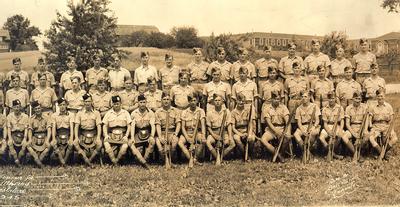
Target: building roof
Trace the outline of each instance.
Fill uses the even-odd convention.
[[[135,32],[140,31],[144,31],[149,33],[154,32],[159,32],[159,30],[156,26],[150,25],[117,25],[116,32],[117,35],[120,36],[129,35]]]
[[[6,39],[10,39],[9,31],[8,30],[0,29],[0,37],[6,37]]]
[[[275,33],[269,32],[271,33],[265,32],[254,32],[252,33],[246,33],[253,36],[262,37],[270,37],[286,39],[291,39],[295,38],[296,39],[321,39],[325,38],[323,36],[309,35],[291,34],[279,33]],[[236,34],[239,35],[246,35],[244,34]]]
[[[386,34],[385,34],[381,36],[374,38],[376,40],[389,40],[396,39],[400,39],[400,32],[391,32]]]

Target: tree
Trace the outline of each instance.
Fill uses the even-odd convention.
[[[332,58],[336,58],[336,50],[341,47],[346,51],[348,46],[346,34],[344,32],[334,31],[329,34],[325,35],[321,45],[321,51],[326,54]]]
[[[133,33],[132,33],[129,38],[130,40],[130,44],[131,42],[130,46],[138,47],[139,46],[143,46],[146,40],[149,36],[149,34],[147,32],[143,31],[138,31]]]
[[[387,9],[389,13],[393,12],[397,13],[399,12],[400,4],[400,0],[383,0],[382,5],[381,3],[381,7],[383,7],[383,9]]]
[[[58,11],[56,20],[52,22],[50,28],[46,33],[48,41],[43,44],[47,50],[45,54],[49,67],[59,74],[67,69],[66,60],[68,56],[74,56],[79,70],[85,70],[92,66],[92,56],[97,53],[102,54],[102,66],[108,66],[110,62],[112,53],[118,50],[115,48],[116,38],[115,30],[117,26],[116,19],[108,8],[109,0],[81,0],[80,4],[75,5],[70,0],[67,5],[69,9],[68,16],[62,16]]]
[[[30,26],[30,20],[26,18],[22,15],[19,14],[9,17],[3,26],[3,29],[5,29],[9,31],[10,37],[10,46],[11,50],[15,50],[23,45],[29,49],[36,49],[37,51],[37,46],[35,42],[32,38],[34,36],[40,35],[41,34],[40,29],[34,26]]]
[[[397,61],[399,55],[397,51],[394,49],[390,49],[388,53],[384,55],[384,59],[385,59],[388,65],[388,69],[390,70],[390,74],[393,74],[393,71],[394,67],[393,67]]]
[[[175,40],[173,36],[159,32],[153,32],[148,35],[144,43],[144,46],[150,47],[165,48],[169,48],[174,46],[175,44]]]
[[[185,26],[181,27],[173,27],[171,30],[171,34],[175,39],[176,43],[176,47],[181,48],[185,48],[202,47],[202,43],[201,39],[197,36],[197,29],[193,27],[189,26]]]

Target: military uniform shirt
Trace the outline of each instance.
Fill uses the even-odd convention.
[[[344,112],[345,114],[343,107],[338,104],[335,104],[335,105],[333,108],[329,106],[329,105],[323,108],[322,113],[322,118],[325,123],[333,125],[335,122],[336,117],[339,109],[341,110],[339,116],[339,117],[337,120],[339,121],[343,119],[344,119]]]
[[[97,85],[98,81],[99,80],[103,79],[104,80],[108,80],[108,70],[104,68],[100,67],[99,69],[91,68],[86,71],[86,76],[85,80],[86,80],[89,86],[92,85]]]
[[[218,112],[214,109],[211,109],[207,111],[206,118],[206,124],[207,126],[213,128],[211,129],[220,128],[220,126],[221,128],[224,111],[226,111],[226,116],[225,127],[232,123],[231,118],[231,112],[227,109],[222,109],[222,110]]]
[[[137,85],[141,83],[146,83],[147,85],[147,80],[150,79],[154,78],[157,82],[159,79],[157,69],[153,66],[149,65],[145,68],[144,69],[143,65],[137,68],[136,69],[134,75],[134,83]]]
[[[174,101],[177,107],[184,108],[186,108],[189,104],[188,98],[187,100],[188,95],[193,95],[195,91],[193,87],[188,85],[184,87],[180,85],[176,85],[172,87],[170,91],[171,97],[174,97]]]
[[[265,102],[270,103],[271,101],[271,94],[273,93],[277,93],[282,96],[280,97],[283,98],[284,96],[284,87],[283,83],[279,81],[275,81],[274,83],[270,82],[270,80],[267,80],[263,85],[261,90],[262,96],[265,101]]]
[[[169,110],[169,129],[175,129],[176,125],[181,121],[180,116],[180,111],[173,107],[172,106]],[[155,113],[155,123],[156,125],[160,125],[163,130],[166,126],[166,119],[167,111],[163,108],[159,108]]]
[[[307,90],[309,88],[308,84],[309,84],[306,78],[302,76],[301,76],[298,78],[292,77],[288,78],[285,82],[285,93],[289,95],[290,98],[294,97],[298,98],[302,98],[300,96],[300,92],[303,91],[303,92]]]
[[[321,114],[319,107],[315,104],[313,103],[309,103],[308,106],[301,105],[296,109],[295,118],[297,120],[301,120],[301,123],[304,124],[309,123],[311,120],[312,114],[315,106],[316,109],[315,112],[314,123],[317,121],[319,121],[319,117]]]
[[[78,109],[78,110],[82,108],[84,104],[82,95],[86,94],[86,91],[82,90],[77,91],[79,92],[74,92],[74,90],[69,90],[65,93],[64,97],[65,99],[68,103],[68,108],[73,109]]]
[[[264,119],[270,119],[272,124],[275,126],[282,126],[286,124],[285,121],[285,117],[288,116],[289,116],[289,112],[288,108],[284,105],[283,104],[279,104],[278,107],[275,108],[271,105],[268,106],[264,112]]]
[[[196,107],[195,111],[193,111],[189,108],[188,108],[183,111],[182,112],[181,116],[181,120],[185,122],[186,129],[189,130],[194,130],[196,125],[196,120],[198,120],[199,121],[198,126],[199,129],[201,127],[201,123],[200,120],[205,119],[205,114],[204,110],[198,107]],[[197,119],[200,118],[199,120]]]
[[[378,104],[371,106],[370,111],[372,115],[372,120],[373,122],[378,121],[390,121],[390,118],[394,113],[392,106],[389,103],[385,102],[381,105]]]
[[[330,60],[328,56],[320,52],[317,56],[313,53],[306,57],[304,61],[305,63],[306,73],[309,74],[317,75],[318,74],[317,70],[317,66],[321,65],[325,67],[327,67],[331,65]]]
[[[256,74],[255,67],[250,61],[246,61],[246,63],[242,64],[239,60],[232,64],[232,68],[231,73],[232,71],[232,77],[233,77],[235,81],[240,81],[239,72],[240,67],[246,67],[248,71],[248,78],[253,79],[251,78],[255,78]]]
[[[345,67],[349,67],[352,68],[352,64],[351,63],[348,59],[344,58],[342,60],[334,59],[331,63],[331,71],[330,71],[333,76],[345,75],[344,74],[344,69]]]
[[[38,87],[34,89],[31,94],[31,101],[38,101],[42,108],[52,108],[54,102],[57,101],[57,97],[53,88],[47,87],[43,89],[40,87]]]
[[[89,111],[88,111],[85,109],[83,109],[76,114],[75,118],[74,123],[79,124],[81,129],[88,130],[96,129],[97,126],[101,124],[101,117],[99,112],[95,110]]]
[[[13,89],[9,89],[6,93],[6,98],[5,103],[6,101],[6,106],[11,107],[12,107],[12,102],[15,100],[19,100],[21,103],[21,105],[23,108],[27,106],[29,101],[29,95],[27,90],[22,88],[18,89],[20,90],[15,90],[15,88],[11,88]]]
[[[217,61],[212,62],[209,66],[207,72],[208,75],[211,76],[212,76],[212,72],[211,74],[213,68],[219,68],[221,72],[221,81],[227,82],[232,76],[232,71],[231,73],[232,68],[232,64],[229,62],[225,60],[224,64],[223,62],[222,64]]]
[[[121,104],[123,109],[130,111],[134,106],[136,104],[137,98],[139,94],[137,91],[133,90],[132,90],[129,92],[125,90],[122,91],[117,94],[120,96],[121,100]]]
[[[353,56],[354,66],[356,68],[355,71],[357,73],[370,73],[371,69],[370,68],[371,64],[377,64],[376,56],[372,53],[371,52],[367,52],[366,54],[359,53]]]
[[[60,83],[61,87],[62,87],[66,90],[68,90],[72,89],[72,82],[71,78],[74,77],[79,77],[80,79],[80,84],[84,83],[84,77],[81,71],[75,70],[71,72],[70,70],[66,70],[62,75],[60,79]]]
[[[250,108],[248,107],[244,107],[243,111],[242,109],[241,111],[236,108],[231,112],[231,120],[233,124],[237,127],[245,127],[247,128],[249,124],[249,115],[250,117],[251,115],[250,120],[255,120],[255,110],[253,106],[251,114],[250,116]],[[253,128],[255,127],[254,125]]]
[[[336,88],[336,96],[340,98],[342,97],[345,99],[352,99],[354,92],[362,93],[361,92],[361,85],[353,79],[349,81],[345,80],[341,80],[343,81],[339,82]]]
[[[70,128],[70,124],[73,124],[75,118],[73,113],[66,112],[68,113],[66,114],[60,114],[60,112],[55,112],[57,113],[52,114],[52,120],[53,124],[55,124],[56,129],[64,128],[68,129]]]
[[[11,112],[7,117],[7,127],[11,132],[18,131],[23,131],[29,127],[29,118],[27,114],[22,113],[17,117],[14,112]]]
[[[170,68],[164,67],[159,70],[160,77],[162,81],[163,86],[171,86],[177,84],[178,84],[179,78],[179,73],[181,72],[180,68],[174,65],[172,68]]]
[[[18,75],[20,78],[20,86],[23,88],[27,88],[27,85],[29,81],[29,75],[26,71],[22,70],[18,71],[12,70],[13,71],[9,71],[6,76],[7,80],[12,81],[11,78],[13,76]],[[10,81],[10,86],[13,87],[11,82]]]
[[[40,84],[39,79],[39,74],[44,75],[45,75],[47,79],[47,83],[46,86],[51,87],[56,84],[55,78],[53,74],[51,72],[47,71],[42,72],[40,71],[36,71],[32,74],[31,79],[31,84],[34,85],[35,88],[39,87]]]
[[[204,88],[203,91],[203,95],[209,96],[208,97],[208,101],[210,101],[213,99],[213,95],[216,94],[218,94],[222,96],[224,101],[225,101],[227,96],[230,95],[231,95],[231,90],[230,85],[226,83],[221,81],[217,83],[215,83],[212,81],[208,83],[207,83]]]
[[[247,79],[245,83],[243,83],[240,81],[237,82],[233,85],[232,90],[232,98],[237,99],[237,95],[241,93],[246,97],[246,101],[253,101],[255,95],[256,96],[258,94],[257,87],[256,83],[252,81],[249,79]]]
[[[375,98],[376,96],[376,90],[377,92],[380,88],[384,89],[386,88],[386,84],[384,79],[380,77],[378,77],[375,79],[374,79],[370,77],[366,79],[365,80],[363,83],[363,88],[367,93],[367,97],[370,98]]]
[[[143,114],[141,113],[139,108],[137,109],[136,109],[131,113],[132,125],[134,124],[136,128],[144,128],[155,124],[155,116],[154,112],[150,110],[146,110]]]
[[[109,110],[111,107],[111,99],[112,95],[110,92],[106,91],[102,93],[101,93],[98,91],[97,91],[92,94],[93,104],[94,109],[100,112],[104,112]]]
[[[277,60],[276,60],[272,58],[268,60],[264,59],[266,58],[260,58],[262,59],[258,59],[255,63],[255,66],[258,70],[258,74],[259,78],[266,79],[268,76],[268,67],[278,68],[278,64]]]
[[[129,125],[132,121],[131,117],[128,111],[122,109],[118,112],[117,112],[112,109],[105,114],[105,115],[102,122],[103,122],[104,125],[106,125],[111,128],[114,127],[124,127]]]
[[[41,115],[43,116],[40,118],[36,117],[36,115],[34,115],[30,118],[29,129],[32,130],[34,132],[46,132],[48,128],[51,128],[51,119],[50,121],[49,117]]]
[[[198,64],[194,62],[190,63],[187,67],[189,70],[189,72],[191,79],[192,82],[201,81],[207,81],[207,69],[209,65],[207,62],[203,61],[202,60],[200,64]]]
[[[326,78],[323,80],[322,80],[318,78],[313,81],[311,85],[311,91],[314,92],[315,96],[315,98],[319,100],[321,94],[323,99],[327,99],[327,96],[328,92],[333,91],[334,91],[334,86],[332,81],[327,78]]]
[[[366,104],[362,103],[360,103],[360,106],[356,107],[352,104],[346,107],[345,116],[345,118],[349,118],[350,120],[350,124],[362,124],[362,120],[364,115],[367,113],[368,113],[368,108]]]
[[[118,69],[114,69],[116,68],[111,69],[108,74],[109,78],[110,85],[112,89],[122,89],[124,86],[125,80],[131,78],[131,74],[130,73],[127,69],[121,67]]]
[[[293,63],[297,62],[302,70],[303,70],[304,66],[303,65],[303,59],[299,56],[295,56],[292,58],[288,56],[286,56],[281,59],[279,63],[278,70],[285,75],[292,75],[294,74],[293,67],[292,68]]]
[[[148,91],[143,94],[145,95],[147,102],[147,107],[153,110],[156,110],[162,106],[161,102],[162,98],[162,92],[161,90],[157,90],[154,92]]]

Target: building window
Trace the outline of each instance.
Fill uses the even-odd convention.
[[[277,43],[276,44],[277,46],[281,46],[281,40],[279,39],[277,39]]]
[[[263,38],[262,41],[263,41],[263,45],[266,45],[266,38]]]
[[[255,41],[254,45],[257,46],[261,45],[260,44],[260,38],[255,38],[254,41]]]
[[[286,46],[287,45],[287,41],[288,40],[284,39],[282,41],[282,46]]]
[[[275,39],[271,39],[271,46],[275,46]]]

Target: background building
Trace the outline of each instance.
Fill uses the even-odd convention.
[[[132,33],[140,31],[143,31],[148,33],[155,32],[159,32],[159,30],[156,26],[150,25],[117,25],[116,34],[118,39],[117,41],[117,45],[119,46],[123,45],[122,44],[123,39],[129,37]]]
[[[0,52],[8,52],[9,50],[9,44],[10,36],[8,30],[0,29]]]

